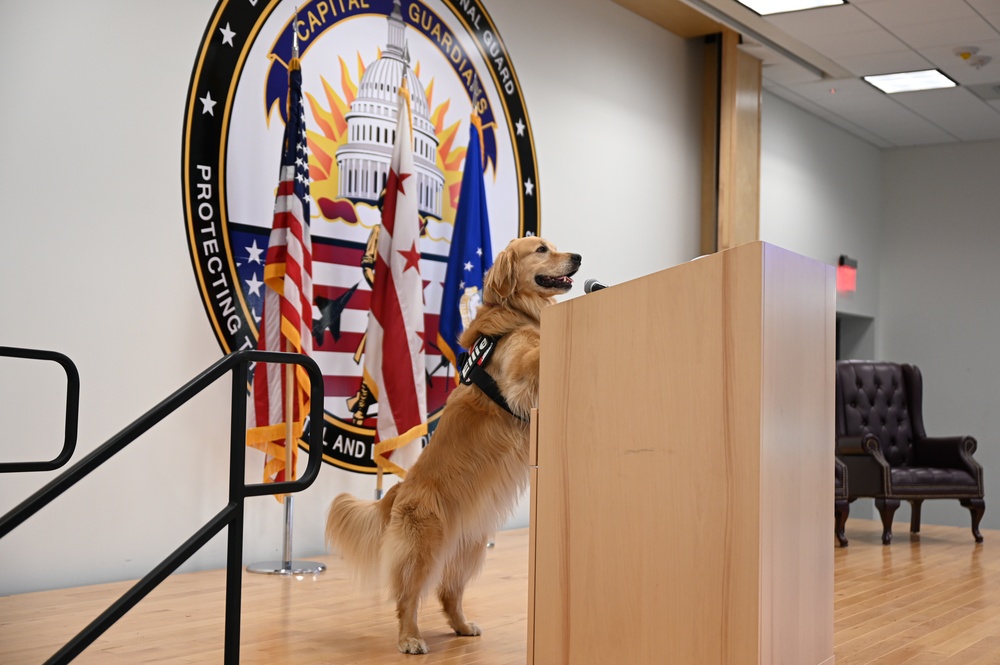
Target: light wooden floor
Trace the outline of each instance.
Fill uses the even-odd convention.
[[[985,544],[976,546],[968,529],[926,526],[918,539],[909,537],[907,524],[896,524],[894,545],[882,547],[877,523],[853,519],[848,522],[849,548],[835,550],[835,652],[837,665],[1000,665],[1000,532],[984,531]],[[336,558],[320,557],[331,569],[316,578],[299,580],[263,575],[244,574],[241,662],[273,665],[433,663],[492,665],[524,663],[526,646],[527,532],[523,530],[498,533],[496,547],[489,553],[484,573],[467,591],[466,613],[485,630],[482,638],[453,637],[434,602],[429,602],[422,613],[422,628],[432,653],[421,658],[396,653],[394,612],[381,594],[356,589]],[[221,571],[173,575],[77,659],[81,663],[220,663],[222,658],[224,581]],[[130,586],[120,583],[0,598],[0,664],[41,663]]]

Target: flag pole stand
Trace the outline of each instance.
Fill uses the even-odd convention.
[[[294,560],[292,554],[293,496],[285,495],[283,500],[284,510],[283,559],[279,561],[265,561],[251,564],[247,566],[247,571],[251,573],[295,576],[318,575],[326,570],[326,565],[320,562],[298,560]]]
[[[292,553],[293,496],[286,493],[283,497],[284,515],[283,548],[283,557],[281,561],[266,561],[247,565],[247,571],[251,573],[299,576],[320,574],[326,570],[326,565],[320,562],[293,560]],[[295,478],[294,448],[296,444],[293,429],[293,415],[292,400],[296,391],[292,389],[294,367],[290,364],[285,364],[285,416],[286,428],[285,451],[285,473],[291,480]]]

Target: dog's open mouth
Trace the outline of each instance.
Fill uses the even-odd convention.
[[[569,290],[573,284],[573,280],[569,275],[557,276],[537,275],[535,278],[536,283],[546,289]]]

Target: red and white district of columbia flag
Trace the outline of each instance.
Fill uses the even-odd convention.
[[[424,329],[423,286],[420,270],[420,222],[418,212],[417,178],[413,163],[412,126],[409,91],[405,86],[405,71],[400,91],[395,140],[383,204],[381,228],[377,243],[377,255],[367,332],[364,368],[365,380],[378,402],[376,464],[402,477],[420,454],[423,436],[427,434],[426,415],[426,372],[423,333]]]

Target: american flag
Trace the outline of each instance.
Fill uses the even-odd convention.
[[[258,344],[258,349],[311,354],[313,313],[312,252],[309,224],[310,219],[308,158],[304,109],[302,103],[302,77],[299,58],[293,57],[289,64],[288,120],[285,129],[280,173],[264,270],[265,293]],[[247,444],[265,452],[264,482],[278,482],[295,479],[296,444],[292,448],[292,468],[286,470],[286,390],[292,390],[292,436],[295,441],[302,437],[305,417],[309,410],[310,383],[304,368],[295,364],[291,386],[285,385],[285,366],[259,363],[254,367],[252,399],[248,406]]]
[[[384,198],[368,324],[364,369],[365,379],[379,403],[375,457],[380,467],[402,476],[421,452],[421,437],[426,434],[426,371],[423,335],[424,328],[423,285],[420,269],[420,222],[418,212],[418,184],[413,162],[411,115],[404,68],[403,84],[400,88],[395,141]]]
[[[482,304],[483,279],[493,262],[488,212],[486,202],[481,153],[481,122],[477,114],[473,114],[470,123],[470,134],[444,285],[439,323],[438,346],[445,357],[458,369],[456,359],[463,350],[458,343],[458,337],[475,316],[477,307]]]

